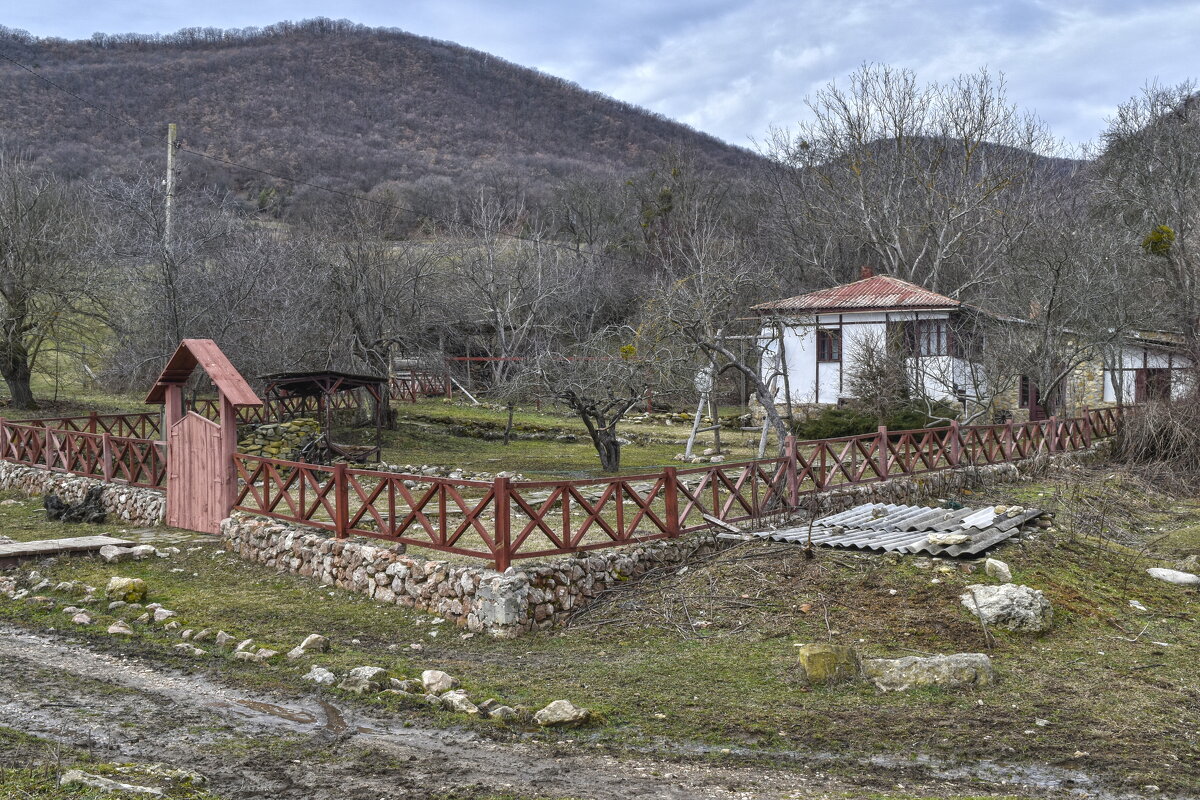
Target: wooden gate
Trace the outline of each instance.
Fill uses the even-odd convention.
[[[222,445],[221,426],[191,411],[171,426],[168,439],[167,524],[172,527],[203,532],[218,533],[220,520],[227,515],[225,492],[226,476],[230,467],[224,463],[227,456]]]

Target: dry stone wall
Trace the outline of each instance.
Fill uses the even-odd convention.
[[[673,539],[577,554],[547,563],[520,563],[501,573],[482,565],[461,565],[439,560],[428,560],[406,553],[402,545],[384,545],[357,537],[339,541],[330,534],[237,512],[220,525],[224,546],[244,559],[353,592],[366,594],[381,603],[409,606],[431,612],[471,632],[506,638],[556,626],[608,589],[657,567],[678,564],[726,545],[716,530]],[[1089,450],[1010,463],[943,471],[836,490],[802,499],[801,512],[832,513],[866,502],[919,502],[994,483],[1013,481],[1046,468],[1104,456],[1103,445]]]
[[[264,424],[256,426],[238,442],[238,451],[243,454],[288,460],[292,458],[308,438],[320,435],[321,427],[319,420],[311,417],[300,417],[290,421]]]
[[[166,502],[165,493],[157,490],[104,482],[99,479],[51,471],[47,469],[0,461],[0,489],[19,491],[30,496],[36,496],[53,493],[72,503],[81,502],[91,487],[102,486],[101,501],[104,508],[111,515],[133,525],[150,526],[162,524],[164,520]]]

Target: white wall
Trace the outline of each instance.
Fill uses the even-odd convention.
[[[782,348],[787,360],[788,378],[792,402],[799,404],[833,404],[848,396],[848,372],[869,342],[886,343],[887,323],[918,319],[948,319],[948,312],[856,312],[839,315],[829,314],[799,316],[785,320]],[[960,369],[956,359],[937,357],[923,359],[920,372],[928,393],[935,398],[954,399],[950,386],[955,371]],[[816,332],[818,328],[842,330],[842,362],[816,362]],[[766,353],[762,364],[766,376],[779,365],[780,344],[773,328],[766,324],[761,331]],[[784,381],[779,378],[776,387],[776,403],[786,403]]]
[[[1104,373],[1104,383],[1103,398],[1106,403],[1117,402],[1118,389],[1117,385],[1119,381],[1122,402],[1135,403],[1137,370],[1144,367],[1152,369],[1175,368],[1172,377],[1172,397],[1178,399],[1187,393],[1189,386],[1189,378],[1185,370],[1192,365],[1190,359],[1181,355],[1130,344],[1121,348],[1113,363],[1107,364]]]

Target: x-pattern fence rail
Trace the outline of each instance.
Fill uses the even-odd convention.
[[[659,472],[591,480],[515,482],[505,478],[484,482],[315,465],[244,455],[234,456],[240,487],[235,509],[329,529],[341,538],[353,534],[490,560],[502,571],[515,560],[565,554],[677,536],[717,525],[757,520],[799,508],[803,496],[841,487],[959,467],[986,465],[1087,448],[1093,440],[1116,434],[1120,409],[1087,410],[1082,417],[1013,424],[945,427],[903,431],[880,429],[873,434],[803,442],[790,441],[781,458],[683,468],[667,467]]]
[[[959,467],[986,465],[1088,448],[1095,439],[1116,435],[1124,408],[1087,410],[1079,417],[1013,424],[944,427],[902,431],[879,430],[872,434],[802,442],[789,440],[784,457],[683,468],[668,467],[653,473],[588,480],[552,481],[471,481],[295,462],[238,454],[233,457],[239,485],[235,509],[330,530],[340,537],[358,535],[492,561],[500,571],[517,561],[679,536],[719,524],[753,521],[799,508],[804,496],[832,489]],[[142,487],[164,487],[167,479],[166,443],[157,440],[157,414],[95,415],[0,423],[0,459]]]

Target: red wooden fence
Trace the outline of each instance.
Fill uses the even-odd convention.
[[[992,464],[1089,447],[1093,440],[1117,433],[1120,409],[1100,409],[1076,418],[977,426],[952,425],[921,430],[889,431],[883,427],[873,434],[803,442],[789,441],[785,457],[683,468],[668,467],[658,472],[590,480],[513,482],[505,478],[484,482],[315,465],[237,454],[234,459],[240,485],[235,509],[327,529],[342,537],[353,534],[490,560],[502,571],[515,560],[553,556],[677,536],[713,526],[715,519],[728,524],[756,520],[797,509],[803,496],[836,488],[954,468]]]
[[[551,556],[665,538],[711,527],[715,520],[729,524],[757,520],[796,509],[805,495],[837,488],[958,467],[986,465],[1087,448],[1096,439],[1115,435],[1124,409],[1087,410],[1079,417],[1031,422],[890,431],[882,427],[873,434],[800,442],[790,440],[781,458],[665,469],[654,473],[574,481],[470,481],[292,462],[239,454],[232,456],[238,482],[235,509],[331,530],[340,538],[353,534],[489,560],[503,571],[515,560]],[[14,422],[0,419],[0,459],[142,487],[166,486],[166,444],[149,437],[158,431],[156,414],[95,415]]]

